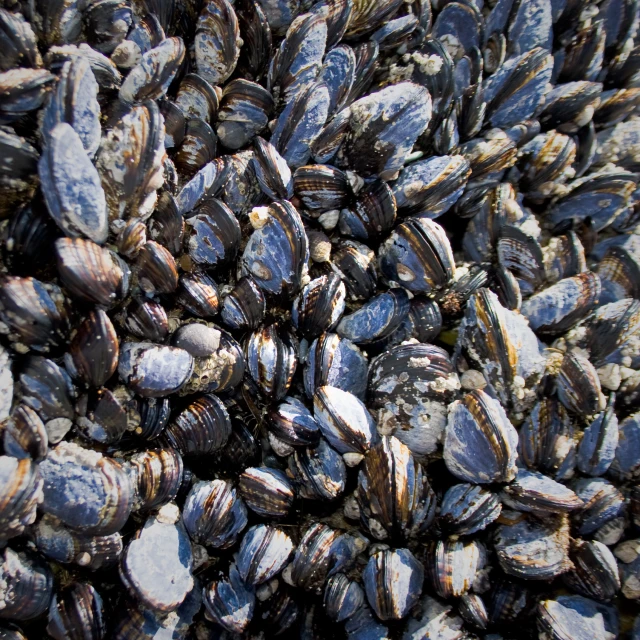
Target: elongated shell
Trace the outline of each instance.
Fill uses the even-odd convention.
[[[244,582],[251,585],[263,584],[279,572],[285,565],[293,549],[293,544],[290,538],[282,530],[264,525],[259,525],[251,528],[247,531],[240,545],[237,561],[238,570]]]
[[[573,474],[576,461],[576,446],[575,431],[568,414],[561,403],[556,398],[547,398],[537,403],[520,430],[519,453],[523,462],[530,468],[538,469],[557,480],[563,480],[568,478]]]
[[[374,343],[388,337],[398,328],[408,315],[409,309],[409,300],[406,290],[399,288],[394,288],[374,296],[353,313],[343,316],[335,331],[342,337],[348,339],[357,344],[365,344]]]
[[[38,171],[49,213],[67,236],[72,237],[84,236],[98,244],[102,244],[106,241],[108,233],[108,224],[105,194],[98,172],[86,154],[80,137],[68,123],[60,122],[47,134],[47,145],[38,165]]]
[[[432,521],[435,514],[436,503],[434,494],[420,464],[415,461],[409,449],[396,438],[386,436],[366,454],[363,466],[358,476],[358,488],[356,496],[360,507],[362,523],[377,540],[389,538],[404,540],[427,528]]]
[[[514,479],[517,473],[515,465],[518,439],[516,432],[499,402],[482,391],[477,390],[465,395],[463,399],[455,402],[450,406],[444,444],[444,458],[450,472],[464,481],[480,484],[494,482],[508,482]]]
[[[275,98],[285,104],[289,103],[316,80],[322,64],[327,38],[327,25],[323,17],[318,12],[304,14],[294,19],[289,28],[285,37],[272,59],[267,80],[267,89],[272,92]]]
[[[598,415],[585,429],[577,451],[577,465],[580,471],[586,475],[597,476],[604,474],[611,465],[616,455],[620,434],[617,417],[614,410],[615,394],[612,394],[607,407],[604,412]]]
[[[408,165],[402,171],[393,188],[400,215],[426,214],[431,218],[436,218],[450,209],[462,194],[464,186],[471,173],[469,162],[462,155],[434,157]]]
[[[31,458],[37,462],[45,457],[48,451],[48,436],[44,425],[37,413],[27,405],[21,404],[16,406],[6,424],[3,439],[4,451],[15,458]]]
[[[586,417],[596,413],[604,408],[604,398],[601,392],[601,384],[595,368],[587,358],[577,353],[570,352],[564,355],[557,380],[557,386],[558,398],[568,410],[581,416]]]
[[[53,596],[49,612],[49,621],[46,632],[57,640],[102,640],[106,633],[106,622],[104,616],[102,599],[94,587],[86,583],[73,583]]]
[[[27,620],[38,617],[46,611],[50,604],[53,588],[53,575],[48,566],[37,555],[30,552],[17,552],[7,547],[0,558],[0,577],[4,586],[5,594],[0,612],[0,617],[12,620]]]
[[[319,386],[328,385],[347,391],[362,399],[366,390],[367,360],[360,350],[352,342],[333,333],[325,333],[311,343],[305,363],[304,374],[304,383],[307,396],[312,397],[315,391]]]
[[[90,241],[79,238],[60,238],[55,243],[58,271],[62,284],[72,295],[108,308],[114,305],[126,292],[128,276],[128,269],[114,254]]]
[[[115,372],[118,362],[119,344],[117,334],[109,317],[102,309],[90,313],[86,320],[80,325],[70,345],[70,352],[76,371],[86,384],[96,387],[102,386]]]
[[[319,444],[320,436],[320,428],[310,411],[299,399],[288,397],[276,408],[272,410],[268,414],[271,432],[281,441],[291,446],[306,446]]]
[[[583,318],[595,307],[599,299],[601,289],[600,278],[594,272],[586,272],[562,280],[525,301],[521,309],[522,314],[527,318],[532,329],[541,335],[555,335],[566,331]]]
[[[469,299],[458,337],[458,346],[483,373],[503,404],[521,410],[531,406],[535,400],[534,390],[544,371],[545,361],[540,351],[537,338],[522,316],[503,307],[494,293],[486,289],[481,289]]]
[[[383,180],[393,179],[401,168],[406,156],[419,136],[427,126],[431,117],[431,97],[427,89],[410,82],[401,82],[357,100],[350,107],[349,131],[342,152],[350,168],[364,176],[378,175]]]
[[[350,618],[364,603],[364,592],[357,582],[349,580],[345,574],[339,573],[328,579],[324,594],[324,605],[328,615],[337,622],[341,622]]]
[[[157,198],[156,190],[164,184],[163,165],[165,154],[165,130],[162,116],[156,103],[152,101],[147,101],[126,111],[104,137],[95,162],[100,175],[107,203],[109,218],[111,222],[132,217],[146,220],[151,214],[156,204]]]
[[[100,107],[97,100],[98,86],[88,60],[78,57],[72,59],[63,66],[56,89],[44,111],[44,117],[42,125],[42,132],[45,137],[60,122],[68,122],[79,135],[87,154],[91,157],[95,154],[100,144],[101,129],[100,124]]]
[[[553,59],[547,51],[541,47],[537,47],[507,61],[492,75],[484,80],[482,87],[483,98],[487,103],[487,120],[495,127],[500,127],[514,125],[532,116],[539,105],[543,102],[551,77],[553,65]]]
[[[544,518],[548,514],[556,514],[568,512],[579,508],[583,506],[582,500],[570,489],[559,483],[537,472],[520,469],[515,480],[504,488],[501,497],[504,504],[519,511],[530,512],[537,514]]]
[[[458,597],[462,596],[472,588],[478,571],[482,569],[484,562],[485,551],[479,543],[473,540],[466,542],[452,540],[442,541],[442,540],[430,546],[425,564],[427,577],[438,595],[443,598]]]
[[[368,602],[381,620],[394,620],[401,619],[406,616],[421,595],[424,571],[422,566],[408,549],[380,551],[370,558],[363,572],[363,580]]]
[[[302,88],[286,106],[278,119],[271,138],[271,142],[286,161],[291,168],[297,168],[308,163],[311,156],[314,142],[319,139],[327,118],[330,98],[328,90],[325,84],[321,82],[316,82]]]
[[[285,396],[290,385],[297,366],[296,347],[290,334],[278,331],[276,325],[270,325],[250,335],[245,344],[245,357],[249,373],[264,395],[275,400],[279,400]]]
[[[174,449],[164,448],[166,449],[148,450],[137,453],[129,459],[127,468],[135,489],[134,510],[147,510],[158,508],[174,499],[178,493],[183,480],[183,462],[179,454]]]
[[[129,73],[120,87],[119,96],[122,101],[129,104],[146,100],[154,100],[161,97],[166,93],[171,82],[179,69],[185,54],[185,45],[180,37],[172,37],[164,40],[156,46],[145,53],[140,61]]]
[[[0,521],[2,525],[2,535],[0,535],[0,544],[4,546],[8,540],[23,533],[26,527],[35,522],[37,505],[43,502],[43,480],[37,465],[29,458],[19,459],[8,456],[0,456],[0,478],[3,488],[2,499],[0,503]]]
[[[314,416],[323,435],[328,441],[339,453],[346,454],[353,453],[363,455],[377,439],[377,434],[374,421],[364,405],[356,396],[335,387],[323,386],[317,389],[314,395]]]
[[[230,76],[234,69],[240,53],[240,43],[238,23],[233,6],[226,0],[209,0],[204,7],[198,19],[196,26],[195,45],[196,67],[200,75],[213,85],[221,84]]]
[[[242,258],[242,267],[243,275],[252,275],[259,286],[268,294],[282,294],[290,296],[296,293],[300,287],[302,278],[306,273],[309,257],[308,240],[300,217],[293,205],[286,201],[280,201],[269,206],[266,220],[252,234],[245,248]]]
[[[292,321],[298,330],[309,339],[315,338],[325,331],[331,331],[338,322],[344,311],[345,305],[346,290],[344,284],[337,275],[331,274],[313,280],[305,286],[294,302],[292,313]]]
[[[253,588],[244,584],[235,564],[229,570],[229,580],[221,580],[210,583],[203,591],[204,601],[207,614],[219,625],[230,632],[238,634],[243,632],[251,620],[255,606],[255,592]]]
[[[322,438],[318,446],[310,447],[294,452],[289,458],[289,470],[296,483],[296,488],[299,495],[307,499],[332,500],[336,498],[344,491],[346,482],[346,471],[345,464],[341,456],[326,443]]]
[[[350,536],[320,523],[316,523],[307,528],[300,541],[293,559],[291,571],[291,581],[297,587],[312,591],[320,592],[327,578],[340,571],[348,570],[354,562],[357,551],[354,539]]]
[[[7,276],[0,287],[0,317],[9,329],[11,339],[16,340],[36,351],[47,351],[50,346],[59,346],[64,343],[68,328],[65,303],[62,293],[55,285],[46,285],[33,278],[23,278]]]
[[[621,587],[617,562],[612,552],[603,543],[596,541],[576,541],[572,546],[572,551],[570,555],[573,565],[572,570],[563,576],[564,582],[577,592],[585,596],[600,601],[608,601],[613,598]]]

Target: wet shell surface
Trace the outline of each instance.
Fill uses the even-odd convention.
[[[290,640],[604,640],[640,638],[640,27],[637,0],[5,0],[0,12],[0,638],[75,640]]]

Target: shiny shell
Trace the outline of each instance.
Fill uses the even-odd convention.
[[[287,515],[294,499],[294,492],[292,486],[283,473],[274,469],[262,468],[247,468],[239,479],[239,491],[250,509],[264,517],[281,517]]]
[[[184,523],[192,539],[197,543],[218,548],[226,548],[234,544],[247,524],[247,509],[230,482],[220,480],[197,482],[192,488],[187,496],[184,511]]]
[[[394,437],[383,437],[380,443],[373,447],[365,456],[363,466],[358,476],[357,500],[360,507],[362,523],[375,538],[384,540],[388,538],[404,540],[426,529],[431,523],[435,514],[435,497],[421,465],[416,462],[408,448]]]
[[[517,455],[516,449],[518,441],[517,433],[509,421],[504,410],[498,402],[482,391],[474,391],[450,405],[444,443],[444,458],[448,468],[455,476],[465,481],[479,484],[493,482],[507,482],[514,479],[517,474],[515,463]]]
[[[237,564],[240,575],[245,583],[252,585],[262,584],[281,571],[288,559],[293,549],[293,544],[290,538],[282,530],[264,525],[258,525],[248,529],[243,538],[239,548]]]
[[[400,619],[406,616],[411,608],[417,601],[421,593],[424,573],[422,566],[408,549],[380,551],[370,558],[363,572],[363,579],[366,596],[369,603],[379,618],[383,620],[393,620]]]

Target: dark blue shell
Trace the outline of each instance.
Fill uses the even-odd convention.
[[[367,344],[387,336],[396,330],[409,313],[409,299],[405,290],[397,288],[377,295],[370,299],[356,311],[343,317],[335,331],[341,336],[348,339],[357,344]]]
[[[324,605],[327,611],[328,616],[338,622],[342,622],[351,618],[364,603],[364,592],[358,583],[349,579],[345,574],[339,573],[333,576],[327,581],[324,596]]]
[[[345,622],[345,630],[347,631],[349,640],[387,640],[389,636],[388,628],[384,626],[376,619],[368,605],[364,604]]]
[[[484,529],[499,517],[502,507],[500,501],[495,494],[480,486],[469,484],[457,484],[447,490],[442,500],[439,519],[442,527],[451,532],[458,535],[468,535]]]
[[[368,360],[358,348],[350,340],[331,333],[326,333],[312,342],[308,352],[304,370],[304,383],[307,396],[311,398],[318,386],[329,385],[348,391],[363,400],[367,385]]]
[[[530,0],[518,4],[516,12],[510,19],[508,35],[509,48],[508,55],[516,56],[538,47],[551,51],[553,42],[552,21],[553,2],[547,0]]]
[[[556,480],[565,480],[573,475],[576,462],[576,445],[575,430],[566,410],[555,398],[547,398],[537,403],[521,428],[518,446],[519,453],[521,460],[530,468],[538,469]]]
[[[345,464],[341,456],[329,446],[325,440],[321,439],[318,446],[295,451],[289,458],[289,469],[296,483],[296,487],[300,496],[307,499],[332,500],[344,492],[347,476]]]
[[[621,422],[619,429],[619,438],[615,454],[615,458],[610,468],[610,474],[619,479],[630,479],[637,478],[640,473],[640,413],[635,413]]]
[[[238,572],[236,565],[232,565],[229,571],[229,580],[222,580],[212,583],[203,590],[204,602],[206,611],[216,623],[231,633],[242,633],[251,620],[255,606],[255,590],[250,586],[245,585]]]
[[[613,394],[608,406],[603,413],[599,414],[593,422],[585,428],[582,439],[578,447],[577,464],[578,468],[583,474],[591,476],[601,476],[608,470],[615,457],[619,439],[618,419],[615,413],[613,404],[614,398]]]
[[[550,81],[553,67],[553,59],[547,50],[539,47],[507,60],[495,73],[484,80],[482,86],[483,98],[487,103],[487,120],[495,127],[509,127],[532,117],[537,108],[542,104]]]
[[[311,85],[299,92],[287,105],[280,115],[272,134],[271,142],[286,161],[290,167],[295,168],[305,165],[311,156],[311,146],[320,133],[327,119],[330,99],[328,89],[324,83],[317,83]]]
[[[571,566],[568,556],[569,532],[564,519],[548,515],[544,520],[532,517],[522,518],[501,525],[495,532],[495,549],[500,565],[505,572],[516,577],[533,580],[548,580],[567,571]]]
[[[573,183],[570,192],[558,200],[550,209],[547,216],[552,226],[572,217],[582,221],[588,217],[592,220],[595,230],[600,231],[608,226],[619,216],[626,212],[630,198],[635,188],[635,183],[632,174],[622,171],[618,171],[597,176],[589,176]]]
[[[293,397],[289,397],[276,408],[271,410],[268,415],[271,425],[270,430],[280,440],[291,446],[303,446],[316,445],[320,439],[320,429],[310,410],[299,400]]]
[[[569,637],[573,640],[603,640],[608,636],[605,631],[605,624],[597,603],[581,596],[569,595],[565,596],[559,596],[553,600],[545,600],[540,603],[538,610],[538,628],[541,637]]]
[[[401,82],[368,95],[354,102],[350,107],[350,127],[345,144],[341,150],[346,165],[360,175],[365,176],[377,175],[384,180],[394,179],[419,136],[427,127],[431,118],[431,98],[427,89],[411,82]]]
[[[82,448],[73,444],[64,442],[54,449],[39,466],[44,482],[44,502],[41,508],[46,512],[59,518],[65,525],[88,534],[106,535],[119,531],[130,514],[133,504],[133,488],[128,475],[118,462]]]
[[[452,280],[455,268],[455,263],[451,246],[443,228],[437,223],[427,218],[412,218],[398,225],[388,239],[381,245],[378,253],[381,272],[387,280],[396,282],[415,293],[429,293],[446,285]]]
[[[301,285],[301,281],[309,259],[308,239],[300,215],[289,201],[273,202],[268,210],[269,217],[265,224],[251,235],[242,256],[242,267],[243,275],[251,274],[259,286],[268,294],[280,294],[291,295],[296,293]]]
[[[355,78],[356,58],[352,48],[348,45],[342,44],[329,51],[326,55],[318,79],[326,84],[330,96],[329,109],[329,117],[346,106],[348,97]]]
[[[372,556],[369,560],[363,572],[363,581],[366,595],[370,605],[380,620],[396,620],[405,617],[416,602],[421,594],[424,575],[423,567],[408,549],[398,549],[381,551]]]
[[[548,514],[553,514],[569,512],[583,506],[582,502],[570,488],[538,472],[519,468],[518,474],[513,482],[505,486],[501,494],[503,504],[518,511],[533,513],[543,518]]]
[[[640,364],[640,359],[632,345],[640,333],[640,304],[639,300],[625,299],[614,303],[606,304],[596,310],[588,324],[587,345],[590,350],[593,364],[598,367],[611,363],[622,364],[626,361],[626,356],[631,358],[630,366],[637,369]]]
[[[573,482],[572,487],[575,492],[584,502],[584,507],[573,514],[577,532],[582,537],[593,533],[608,522],[624,514],[625,508],[625,502],[624,497],[616,487],[608,481],[600,478],[582,478]]]
[[[241,232],[239,223],[232,211],[222,202],[214,198],[209,198],[194,211],[194,215],[187,217],[187,230],[191,229],[190,236],[187,241],[187,248],[193,261],[207,268],[232,260],[235,256],[241,241]]]
[[[235,543],[239,535],[247,525],[247,510],[244,503],[230,482],[220,480],[199,482],[192,487],[186,499],[183,512],[184,523],[190,536],[194,542],[218,548],[227,548]]]
[[[431,33],[431,36],[442,41],[449,39],[457,42],[456,55],[452,55],[455,61],[459,60],[463,55],[470,52],[472,48],[480,48],[484,37],[482,16],[474,4],[465,4],[458,2],[452,2],[446,4],[435,20]],[[448,53],[454,53],[450,49]]]
[[[266,141],[260,137],[256,137],[254,145],[254,155],[252,163],[258,182],[262,191],[273,200],[280,199],[290,199],[293,195],[294,189],[291,171],[285,160],[271,143]]]
[[[100,116],[100,108],[97,98],[98,86],[88,61],[84,58],[76,57],[67,62],[62,69],[56,89],[44,111],[42,126],[42,135],[47,138],[58,122],[66,122],[71,125],[79,136],[88,155],[93,156],[99,147],[101,135]]]
[[[228,158],[222,157],[213,160],[200,169],[190,181],[186,183],[179,193],[176,198],[176,203],[179,213],[183,215],[193,210],[206,197],[216,196],[224,186],[230,175],[232,168],[231,162]]]
[[[113,632],[113,640],[129,640],[133,637],[144,638],[159,638],[166,634],[173,634],[177,637],[186,634],[196,614],[200,611],[202,603],[202,589],[198,583],[194,587],[170,617],[164,613],[140,606],[136,602],[128,604],[115,626]]]
[[[246,584],[255,585],[266,582],[279,572],[285,565],[293,549],[293,544],[290,538],[282,530],[264,525],[256,525],[247,531],[241,542],[237,557],[237,565],[240,576]]]
[[[81,138],[71,126],[65,122],[61,122],[50,131],[46,138],[47,145],[39,161],[39,174],[42,185],[42,190],[50,214],[67,236],[72,237],[84,236],[100,245],[106,241],[108,233],[107,210],[105,196],[98,172],[85,152]]]
[[[461,480],[478,484],[497,482],[509,482],[518,474],[515,465],[518,437],[501,404],[483,391],[473,391],[450,407],[444,442],[444,459],[450,472]]]
[[[572,277],[563,279],[524,301],[521,308],[521,313],[529,320],[529,324],[533,330],[542,335],[549,334],[554,335],[565,332],[595,308],[601,294],[601,285],[599,276],[592,272],[585,272]]]
[[[287,104],[314,83],[321,67],[326,45],[327,35],[327,24],[323,17],[317,13],[310,12],[302,15],[295,19],[290,26],[285,37],[271,61],[267,82],[267,89],[280,98],[283,103]]]
[[[398,179],[394,184],[393,190],[398,208],[401,214],[408,215],[419,213],[426,213],[430,218],[435,218],[449,210],[461,196],[468,178],[471,172],[469,163],[463,156],[436,156],[407,165],[402,171]]]

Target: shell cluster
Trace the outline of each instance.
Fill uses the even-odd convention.
[[[2,0],[0,18],[0,637],[15,640],[216,640],[281,638],[371,640],[640,640],[640,1],[634,0]]]

